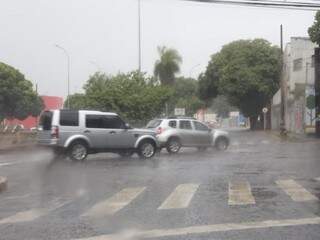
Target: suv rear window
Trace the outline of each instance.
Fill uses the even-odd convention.
[[[161,124],[162,120],[158,119],[153,119],[155,120],[151,120],[147,125],[146,128],[155,128],[159,126]]]
[[[42,113],[39,121],[39,126],[41,126],[43,130],[51,130],[52,123],[52,119],[53,113],[50,111],[46,111]]]
[[[60,120],[59,124],[62,126],[79,126],[79,112],[77,111],[61,110],[60,113]]]

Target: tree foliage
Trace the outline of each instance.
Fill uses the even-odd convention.
[[[34,116],[38,116],[43,108],[43,104],[41,99],[32,88],[32,83],[25,79],[24,75],[19,72],[19,71],[8,65],[0,62],[0,121],[6,118],[16,118],[22,120],[26,118],[30,115]]]
[[[213,55],[211,60],[207,66],[205,74],[200,74],[199,79],[199,97],[208,104],[214,98],[218,95],[218,90],[219,78],[217,66],[214,63],[214,61],[215,55]]]
[[[315,16],[315,20],[312,26],[308,28],[308,33],[310,37],[311,41],[317,43],[320,47],[320,11],[317,11],[316,15]]]
[[[161,84],[166,85],[171,85],[174,83],[175,79],[175,74],[180,72],[180,64],[182,63],[182,59],[177,50],[163,46],[162,47],[158,47],[158,51],[160,59],[157,60],[154,67],[154,73],[155,77],[159,78]]]
[[[225,118],[228,117],[230,112],[233,111],[237,111],[237,108],[234,107],[230,105],[230,104],[228,101],[227,97],[226,97],[222,95],[219,95],[215,98],[214,98],[212,102],[210,107],[218,116],[219,117]]]
[[[220,52],[212,56],[211,60],[203,77],[208,85],[212,86],[212,90],[208,93],[204,93],[202,99],[210,99],[218,93],[227,97],[231,105],[235,106],[247,117],[257,118],[263,108],[270,100],[279,87],[279,81],[281,65],[279,48],[271,45],[268,41],[261,39],[253,40],[241,40],[232,42],[224,46]]]
[[[170,110],[173,114],[173,111],[175,107],[180,108],[185,108],[186,112],[186,116],[187,115],[191,116],[196,113],[197,110],[205,105],[199,98],[197,94],[198,92],[198,83],[195,79],[189,78],[179,77],[181,78],[177,78],[173,86],[174,93],[169,103],[170,107],[171,106]]]
[[[162,113],[166,102],[172,94],[172,90],[165,86],[156,85],[142,73],[136,72],[131,72],[126,74],[120,73],[114,76],[110,76],[100,73],[95,73],[87,82],[84,87],[85,93],[72,95],[70,98],[70,106],[74,109],[94,109],[104,111],[116,112],[128,120],[144,120],[153,118]]]

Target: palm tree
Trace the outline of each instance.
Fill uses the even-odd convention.
[[[175,74],[179,72],[180,72],[180,64],[182,63],[182,59],[177,50],[171,48],[167,48],[164,46],[157,48],[160,58],[155,62],[154,71],[154,75],[160,80],[161,84],[166,85],[171,85],[174,83],[175,79]]]

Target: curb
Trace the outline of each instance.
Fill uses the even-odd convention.
[[[7,189],[7,182],[8,182],[6,177],[4,177],[0,176],[0,192],[1,192]]]

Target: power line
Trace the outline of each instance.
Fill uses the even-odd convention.
[[[300,10],[307,11],[315,11],[320,10],[320,4],[309,3],[305,2],[286,2],[282,3],[278,1],[260,1],[254,0],[238,1],[218,0],[185,0],[183,1],[188,1],[206,3],[218,4],[229,5],[248,6],[253,7],[274,8],[279,9]],[[280,3],[275,3],[275,2],[279,2]]]

